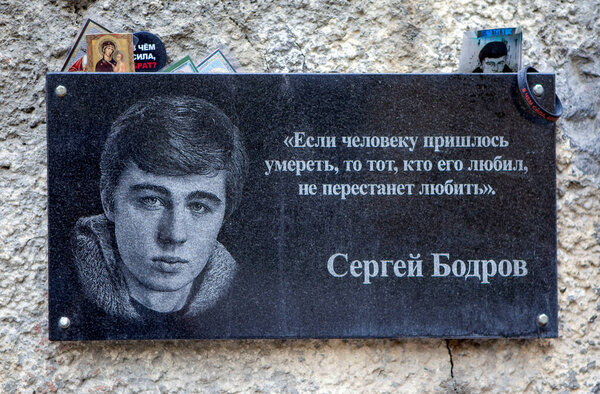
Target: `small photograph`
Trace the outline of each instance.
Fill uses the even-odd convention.
[[[67,71],[70,72],[80,72],[87,71],[87,45],[85,36],[89,34],[106,34],[112,32],[91,19],[87,19],[77,35],[77,38],[70,50],[61,70],[63,72]]]
[[[135,68],[133,58],[133,34],[93,34],[91,35],[86,35],[86,39],[88,51],[88,60],[87,71],[94,72],[135,72]]]
[[[161,72],[172,73],[199,73],[193,61],[189,55],[166,67],[161,70]]]
[[[459,72],[464,73],[497,73],[516,72],[521,68],[522,46],[522,29],[518,28],[503,28],[473,31],[469,31],[464,33],[460,59]]]
[[[226,48],[220,47],[205,58],[197,67],[199,73],[235,73],[240,67],[237,61],[229,52]]]

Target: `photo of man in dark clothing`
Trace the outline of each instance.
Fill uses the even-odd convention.
[[[501,41],[493,41],[485,45],[479,53],[479,67],[473,70],[473,73],[489,73],[514,72],[506,64],[506,58],[508,53],[506,44]]]

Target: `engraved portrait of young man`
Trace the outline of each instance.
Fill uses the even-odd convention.
[[[100,164],[100,192],[103,214],[78,219],[73,231],[71,245],[81,289],[87,302],[119,322],[172,326],[199,318],[227,294],[239,264],[217,239],[223,225],[240,201],[248,164],[247,156],[238,129],[220,109],[204,100],[191,97],[163,97],[144,100],[132,105],[114,121],[102,152]]]

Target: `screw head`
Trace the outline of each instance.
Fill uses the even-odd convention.
[[[63,329],[65,329],[69,327],[71,323],[69,318],[64,316],[59,319],[59,327]]]
[[[59,97],[61,98],[66,96],[67,92],[66,86],[60,85],[55,88],[55,94]]]
[[[538,97],[543,95],[544,91],[544,89],[542,85],[540,84],[535,84],[533,88],[533,93]]]
[[[544,327],[548,324],[549,320],[548,316],[545,314],[539,314],[537,318],[537,323],[539,327]]]

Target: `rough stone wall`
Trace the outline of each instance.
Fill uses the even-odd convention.
[[[600,392],[600,190],[600,2],[596,0],[545,0],[465,2],[401,1],[294,0],[275,2],[250,1],[203,1],[171,2],[164,0],[76,1],[0,0],[0,392],[57,391],[216,391],[433,392]],[[198,61],[204,53],[221,43],[228,46],[248,72],[451,72],[457,69],[462,32],[467,29],[522,25],[524,32],[524,61],[557,75],[557,89],[565,104],[565,113],[557,127],[558,258],[560,338],[549,340],[307,340],[206,341],[123,343],[49,343],[47,336],[47,266],[45,72],[59,70],[76,33],[86,16],[122,31],[150,30],[163,38],[173,61],[188,53]]]

